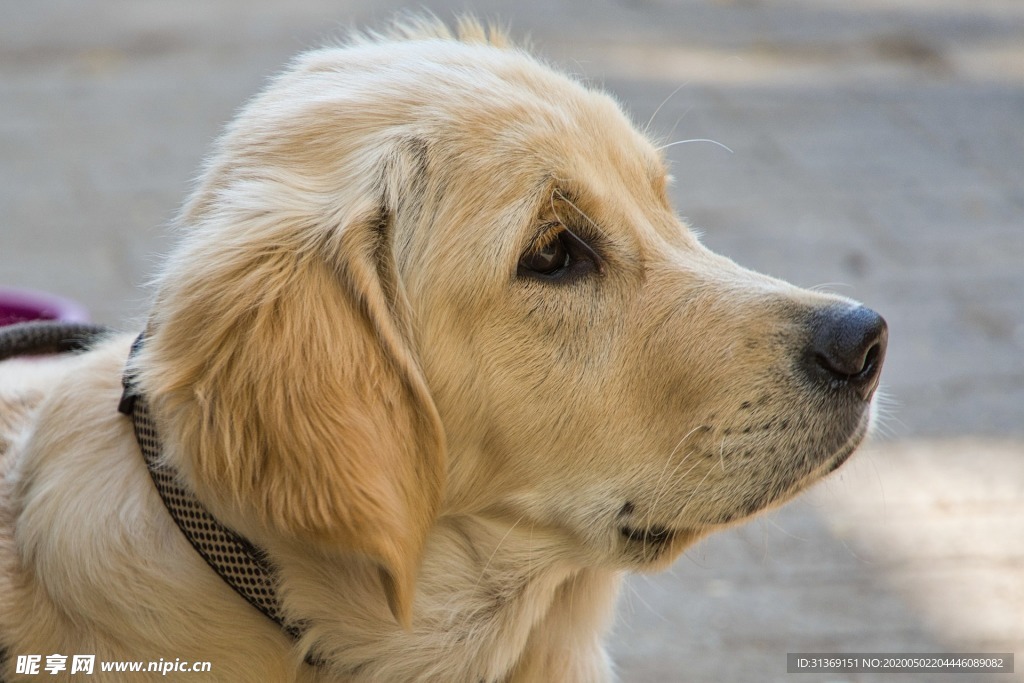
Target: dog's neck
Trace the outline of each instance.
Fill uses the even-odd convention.
[[[410,631],[398,627],[381,597],[373,562],[353,557],[319,555],[314,558],[289,543],[271,543],[269,549],[280,567],[281,586],[290,610],[309,619],[308,636],[316,641],[318,653],[338,671],[356,680],[413,680],[424,671],[438,671],[437,680],[496,681],[545,680],[525,673],[548,648],[565,657],[600,655],[602,638],[610,622],[621,574],[583,568],[566,554],[564,539],[521,525],[473,516],[443,516],[429,533],[419,578]]]

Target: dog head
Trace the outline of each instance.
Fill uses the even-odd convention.
[[[641,569],[665,565],[692,539],[783,501],[842,463],[865,436],[887,339],[884,320],[849,300],[807,291],[749,271],[706,249],[669,206],[665,160],[608,96],[559,74],[469,22],[457,40],[432,24],[305,55],[241,112],[222,139],[181,219],[186,236],[160,278],[142,379],[190,482],[215,511],[255,518],[270,533],[364,554],[379,564],[395,615],[406,621],[424,537],[439,514],[478,514],[505,518],[563,538],[567,556],[585,564]]]

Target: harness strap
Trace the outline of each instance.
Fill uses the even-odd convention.
[[[132,419],[135,435],[155,486],[168,512],[191,545],[224,582],[254,607],[274,622],[296,640],[304,633],[304,623],[287,623],[276,595],[275,571],[265,553],[239,534],[222,524],[198,501],[193,493],[181,484],[175,470],[164,463],[160,454],[160,440],[145,396],[138,391],[130,364],[123,377],[124,392],[118,410]],[[140,335],[133,344],[129,358],[133,358],[142,346],[144,335]]]

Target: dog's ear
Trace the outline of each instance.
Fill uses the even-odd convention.
[[[390,608],[400,623],[408,626],[422,546],[440,505],[445,470],[444,437],[440,421],[407,337],[400,286],[396,283],[380,204],[367,201],[341,215],[332,229],[310,237],[310,231],[269,225],[246,232],[193,238],[171,263],[162,280],[141,365],[143,384],[180,459],[180,467],[202,497],[240,516],[254,515],[266,529],[299,542],[360,552],[378,563]]]

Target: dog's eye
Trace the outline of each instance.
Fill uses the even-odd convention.
[[[540,246],[523,255],[520,261],[520,268],[539,274],[549,276],[568,265],[569,254],[563,239],[564,231],[552,235]]]
[[[600,269],[600,260],[596,253],[581,239],[564,226],[558,225],[522,255],[518,267],[519,274],[548,281],[563,281]]]

